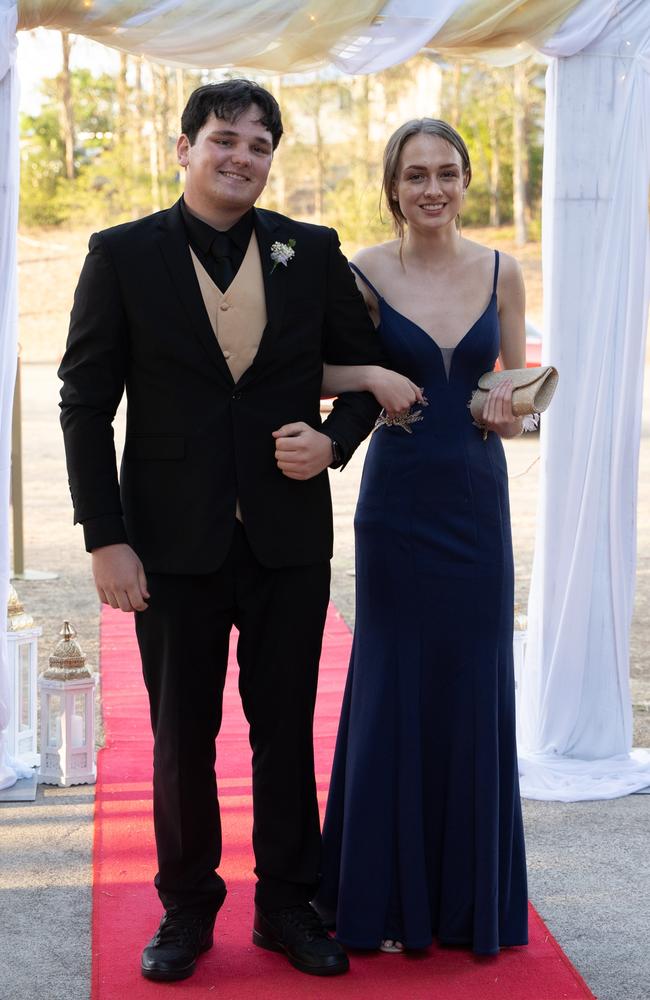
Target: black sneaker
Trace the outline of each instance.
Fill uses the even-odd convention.
[[[269,912],[264,912],[256,906],[253,935],[253,943],[269,950],[285,953],[291,964],[300,971],[310,974],[324,976],[341,974],[349,970],[349,960],[343,948],[328,935],[319,916],[308,903]]]
[[[172,908],[165,913],[153,938],[143,950],[141,962],[141,973],[146,978],[159,981],[172,981],[184,979],[193,974],[198,956],[213,946],[213,931],[216,915]]]

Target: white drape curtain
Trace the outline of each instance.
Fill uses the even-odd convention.
[[[569,15],[549,39],[538,45],[539,49],[547,55],[566,58],[584,50],[596,40],[606,28],[609,21],[618,15],[629,0],[581,0],[580,4]]]
[[[9,579],[9,534],[6,513],[9,509],[11,440],[11,420],[16,364],[17,324],[17,295],[16,235],[17,231],[19,172],[18,113],[18,83],[15,70],[16,40],[16,9],[14,3],[0,0],[0,511],[0,614],[3,618],[0,628],[0,789],[13,785],[18,777],[28,775],[28,770],[8,757],[3,734],[10,718],[9,685],[5,626]]]
[[[629,633],[634,601],[638,462],[650,269],[647,198],[650,188],[650,6],[646,0],[608,3],[588,1],[579,8],[544,49],[555,56],[548,70],[544,169],[543,240],[545,311],[543,353],[561,372],[557,395],[542,423],[541,458],[543,470],[529,614],[529,643],[522,680],[518,730],[522,793],[530,798],[572,800],[615,797],[650,785],[650,752],[632,749],[632,716],[629,683]]]

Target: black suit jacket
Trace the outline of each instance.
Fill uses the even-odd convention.
[[[377,363],[382,361],[375,333],[333,230],[297,222],[265,210],[254,211],[265,286],[268,321],[254,362],[235,385],[210,324],[192,263],[178,203],[167,211],[93,235],[74,299],[68,343],[59,372],[62,381],[61,416],[75,520],[84,524],[87,549],[128,540],[150,572],[203,573],[217,570],[227,554],[234,526],[237,497],[251,547],[262,564],[272,567],[304,565],[331,558],[332,520],[327,471],[305,482],[288,479],[277,469],[271,432],[287,422],[302,421],[321,429],[319,403],[323,361],[341,364]],[[346,460],[371,429],[379,408],[371,394],[355,393],[341,396],[321,428],[339,442]],[[112,422],[124,390],[127,394],[127,430],[118,485]],[[295,239],[295,258],[272,272],[271,244]]]

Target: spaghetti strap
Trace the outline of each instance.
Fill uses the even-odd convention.
[[[497,284],[499,269],[499,251],[495,249],[494,254],[495,254],[494,275],[493,290],[492,292],[493,296],[496,292],[497,288]]]
[[[369,280],[363,273],[354,263],[349,261],[349,265],[352,270],[357,273],[362,280],[368,287],[377,299],[381,301],[382,297],[377,290]]]

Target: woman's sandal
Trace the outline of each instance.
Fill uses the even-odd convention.
[[[382,952],[394,954],[401,953],[404,951],[404,946],[402,942],[391,939],[385,939],[381,941],[379,948]]]

